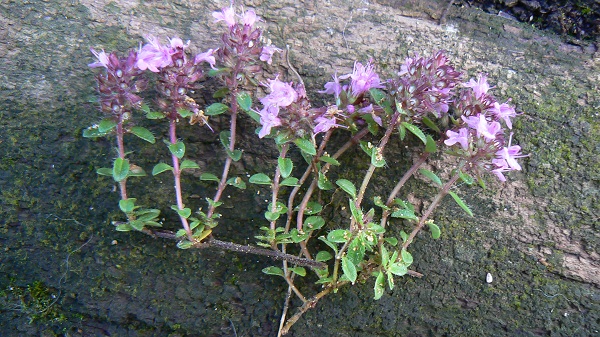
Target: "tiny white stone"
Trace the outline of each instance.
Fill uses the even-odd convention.
[[[493,275],[492,277],[491,273],[487,273],[486,276],[486,281],[488,284],[493,282]]]

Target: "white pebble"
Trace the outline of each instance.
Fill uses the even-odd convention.
[[[486,276],[486,281],[488,284],[493,282],[493,276],[489,273],[487,273]]]

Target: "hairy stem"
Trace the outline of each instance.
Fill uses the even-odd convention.
[[[435,209],[439,204],[443,198],[454,184],[460,177],[458,172],[445,184],[444,184],[440,192],[436,195],[427,209],[420,219],[419,223],[412,231],[407,239],[402,246],[402,249],[406,249],[412,242],[412,241],[418,233],[424,226],[427,220],[431,215]]]
[[[180,180],[181,170],[179,164],[179,159],[173,152],[172,155],[173,171],[175,186],[175,190],[177,206],[178,210],[183,210],[184,208],[181,185],[181,178]],[[177,144],[176,127],[177,119],[171,119],[169,128],[170,144]],[[193,242],[194,240],[192,232],[188,223],[187,219],[179,214],[180,220],[189,240]]]

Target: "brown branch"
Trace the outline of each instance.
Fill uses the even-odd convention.
[[[328,267],[325,263],[316,261],[311,259],[301,258],[294,255],[284,253],[277,251],[247,245],[243,245],[231,242],[223,241],[212,238],[210,238],[205,241],[197,243],[192,247],[197,248],[217,248],[241,253],[265,256],[275,260],[287,261],[296,265],[317,269],[324,269]],[[170,231],[144,229],[144,233],[154,237],[164,238],[174,240],[179,240],[175,233]]]

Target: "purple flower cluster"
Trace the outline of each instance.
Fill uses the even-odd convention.
[[[328,108],[312,108],[308,99],[303,85],[299,84],[294,87],[291,83],[282,82],[276,78],[265,85],[269,88],[270,93],[260,100],[263,105],[263,109],[259,111],[261,128],[258,136],[262,138],[270,134],[273,128],[286,132],[290,137],[303,137],[308,134],[315,134],[327,131],[334,127],[339,126],[336,122],[336,116],[341,113],[335,105]]]
[[[476,79],[471,79],[462,86],[468,89],[463,89],[456,104],[457,113],[459,117],[455,128],[446,132],[447,139],[443,142],[450,147],[459,144],[462,150],[458,150],[456,154],[469,159],[471,165],[470,169],[476,171],[480,169],[489,171],[495,175],[502,181],[506,180],[503,173],[514,170],[521,170],[521,166],[517,163],[516,158],[526,157],[521,152],[520,146],[511,144],[511,139],[506,143],[504,127],[512,129],[512,118],[516,116],[515,110],[506,103],[499,104],[495,97],[487,92],[491,89],[485,75],[480,74]]]
[[[180,38],[175,37],[170,40],[168,45],[161,45],[157,38],[150,36],[147,37],[148,43],[139,49],[136,65],[141,70],[147,70],[158,73],[158,79],[157,88],[162,97],[157,100],[158,107],[170,118],[174,119],[178,118],[178,111],[182,109],[188,110],[194,113],[198,113],[200,109],[196,102],[187,94],[199,87],[198,81],[204,77],[204,73],[200,63],[205,62],[214,67],[216,61],[213,55],[213,48],[190,59],[186,53],[189,43],[184,43]]]
[[[418,122],[424,116],[430,113],[437,118],[443,117],[448,111],[451,103],[452,91],[459,82],[461,78],[462,74],[454,69],[445,55],[442,51],[438,51],[431,57],[421,57],[407,58],[405,62],[398,73],[398,77],[389,81],[390,93],[395,96],[396,101],[406,113]]]
[[[359,62],[355,62],[353,72],[339,77],[335,73],[333,76],[333,82],[328,82],[324,85],[325,90],[318,92],[320,93],[333,94],[338,102],[339,100],[338,106],[355,105],[360,104],[364,94],[373,88],[384,88],[378,75],[375,71],[371,60],[365,65]],[[339,80],[345,80],[347,79],[351,79],[349,84],[342,85]]]
[[[252,78],[253,74],[260,72],[262,68],[258,60],[271,64],[273,54],[282,50],[273,46],[263,46],[261,39],[262,32],[260,28],[255,28],[255,23],[261,20],[252,9],[246,11],[241,15],[236,15],[234,8],[230,6],[212,14],[216,22],[223,22],[227,25],[228,29],[221,37],[223,45],[217,52],[218,57],[224,67],[224,73],[242,74],[247,78]],[[237,76],[224,76],[223,79],[228,87],[232,88],[236,86]]]
[[[100,97],[100,102],[102,111],[110,115],[116,116],[124,119],[128,119],[133,108],[139,108],[142,100],[137,94],[145,88],[147,84],[145,80],[136,78],[143,72],[136,66],[137,54],[135,51],[131,51],[128,56],[119,58],[116,53],[106,54],[103,49],[100,53],[91,48],[91,52],[98,58],[96,62],[89,64],[90,68],[104,67],[106,71],[100,72],[96,75]]]

